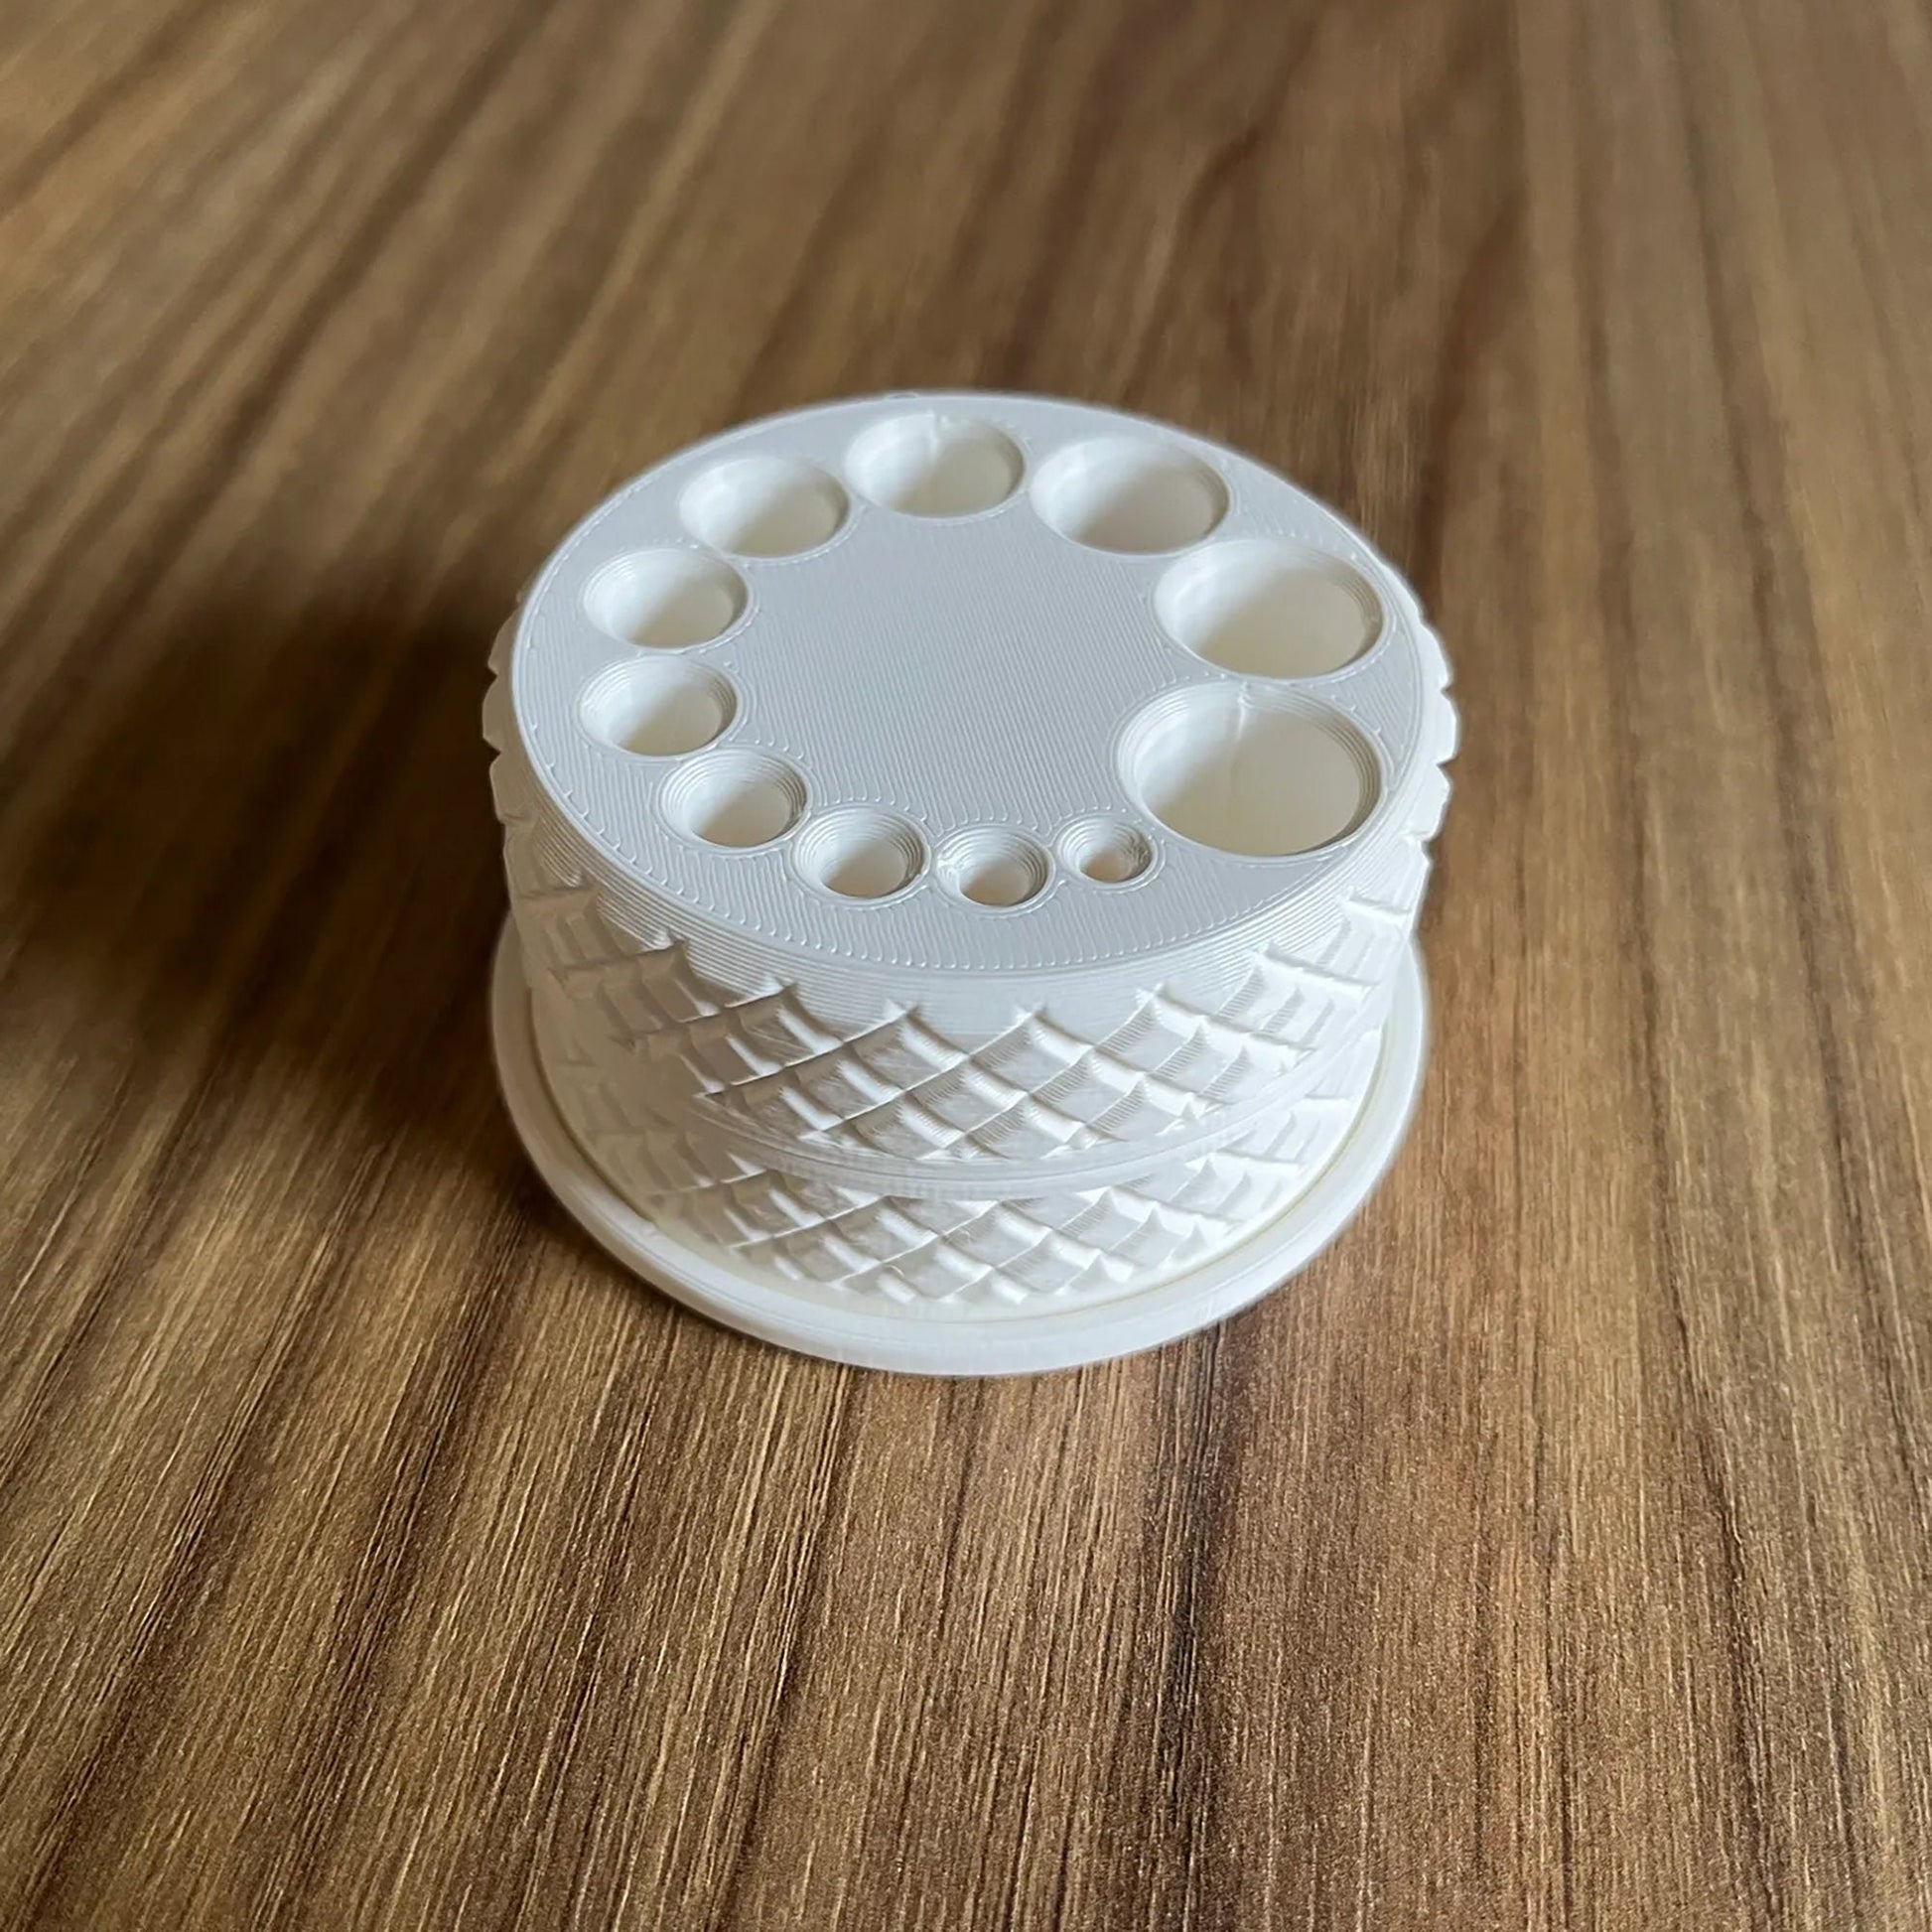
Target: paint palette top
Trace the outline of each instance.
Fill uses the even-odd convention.
[[[1072,402],[973,393],[916,393],[838,403],[762,421],[679,453],[609,497],[561,546],[526,594],[509,655],[509,710],[549,810],[642,921],[787,977],[824,968],[902,980],[908,1000],[929,977],[1134,973],[1287,940],[1325,925],[1338,896],[1369,890],[1392,845],[1434,832],[1455,730],[1442,651],[1400,578],[1335,514],[1255,461],[1164,425]]]

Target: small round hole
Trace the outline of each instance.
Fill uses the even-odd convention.
[[[1204,538],[1224,516],[1229,501],[1224,483],[1205,464],[1173,446],[1149,439],[1105,437],[1072,446],[1057,453],[1037,475],[1031,493],[1038,513],[1052,528],[1078,543],[1118,553],[1159,553],[1180,548]]]
[[[726,461],[703,473],[684,490],[679,507],[688,531],[716,549],[757,559],[796,555],[822,545],[839,530],[847,513],[846,493],[832,478],[810,464],[778,457],[755,456]]]
[[[1364,740],[1338,715],[1313,710],[1284,695],[1222,684],[1171,693],[1145,710],[1130,728],[1122,746],[1122,775],[1150,812],[1173,831],[1201,845],[1244,856],[1273,857],[1307,852],[1334,841],[1359,824],[1375,800],[1375,760]]]
[[[1106,819],[1092,819],[1070,826],[1060,840],[1062,856],[1070,869],[1093,882],[1110,885],[1124,884],[1144,876],[1152,862],[1152,848],[1146,836],[1133,826]]]
[[[686,550],[663,549],[634,553],[613,561],[598,572],[585,591],[584,604],[591,621],[609,634],[624,642],[656,648],[682,648],[710,641],[735,623],[747,605],[746,587],[736,572],[717,558]]]
[[[939,854],[940,875],[953,893],[977,904],[997,908],[1013,907],[1034,898],[1045,886],[1051,866],[1045,851],[1025,835],[1000,828],[980,828],[955,836]]]
[[[780,759],[749,750],[718,751],[681,768],[666,788],[662,807],[671,824],[688,836],[712,845],[741,848],[769,844],[789,831],[803,813],[807,794],[802,776]]]
[[[985,511],[1006,500],[1017,486],[1024,467],[1019,450],[1004,434],[982,422],[921,412],[894,418],[869,429],[856,440],[847,457],[847,473],[864,495],[892,510],[924,517],[959,517]]]
[[[599,740],[619,750],[645,757],[669,757],[688,754],[714,742],[734,717],[737,697],[729,681],[709,667],[676,658],[647,658],[620,666],[594,682],[583,698],[582,713],[587,730]]]
[[[885,812],[857,808],[826,814],[809,825],[798,841],[795,858],[803,877],[836,897],[869,900],[884,898],[901,891],[917,877],[924,863],[924,845],[917,830],[907,822]]]
[[[1362,654],[1381,632],[1382,613],[1377,595],[1362,574],[1340,559],[1301,545],[1255,541],[1218,544],[1173,565],[1163,578],[1154,600],[1158,619],[1175,641],[1209,662],[1243,674],[1274,678],[1310,677],[1336,670]]]

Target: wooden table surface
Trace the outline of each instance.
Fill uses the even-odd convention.
[[[1924,1173],[1931,1109],[1932,25],[1918,0],[1394,0],[1382,6],[898,0],[18,0],[0,33],[0,1913],[21,1926],[1922,1927],[1932,1923],[1932,1256]],[[493,1094],[483,988],[503,893],[477,720],[488,636],[548,546],[613,483],[688,439],[797,401],[920,382],[1064,391],[1166,415],[1260,454],[1341,507],[1415,579],[1456,661],[1465,742],[1426,927],[1438,1036],[1410,1146],[1363,1219],[1291,1289],[1210,1334],[1108,1368],[980,1386],[842,1371],[721,1333],[628,1281],[578,1236],[528,1173]]]

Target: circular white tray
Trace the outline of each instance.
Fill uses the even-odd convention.
[[[507,922],[497,948],[492,981],[492,1033],[499,1078],[511,1118],[534,1165],[567,1210],[614,1256],[682,1303],[736,1329],[770,1342],[845,1363],[924,1374],[977,1375],[1036,1372],[1097,1361],[1146,1349],[1211,1324],[1258,1299],[1308,1263],[1349,1222],[1391,1165],[1407,1129],[1427,1058],[1427,997],[1420,959],[1412,949],[1402,968],[1379,1062],[1358,1116],[1333,1159],[1294,1202],[1246,1243],[1206,1266],[1119,1300],[1083,1307],[1016,1310],[1012,1314],[959,1317],[944,1307],[837,1307],[737,1267],[728,1251],[681,1241],[626,1205],[574,1140],[557,1112],[537,1055],[519,944]]]
[[[1052,398],[947,392],[859,398],[751,423],[677,453],[619,489],[568,536],[530,586],[497,653],[488,734],[503,756],[498,802],[530,877],[512,873],[532,978],[555,969],[537,930],[560,890],[580,887],[602,923],[650,954],[678,950],[682,970],[724,1000],[787,986],[828,1029],[856,1032],[904,1007],[965,1049],[1035,1010],[1070,1038],[1101,1041],[1159,993],[1250,1036],[1301,1042],[1353,1023],[1355,998],[1391,970],[1415,919],[1456,734],[1446,659],[1401,576],[1334,512],[1253,459],[1167,424]]]

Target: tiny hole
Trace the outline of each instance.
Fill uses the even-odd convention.
[[[1044,888],[1050,871],[1046,852],[1023,835],[994,828],[984,828],[960,835],[948,844],[940,860],[942,877],[953,892],[976,904],[996,908],[1014,907],[1033,898]]]
[[[1072,826],[1062,838],[1062,851],[1070,868],[1091,881],[1106,885],[1125,884],[1144,875],[1152,862],[1152,849],[1145,835],[1135,827],[1110,820],[1091,820]]]

